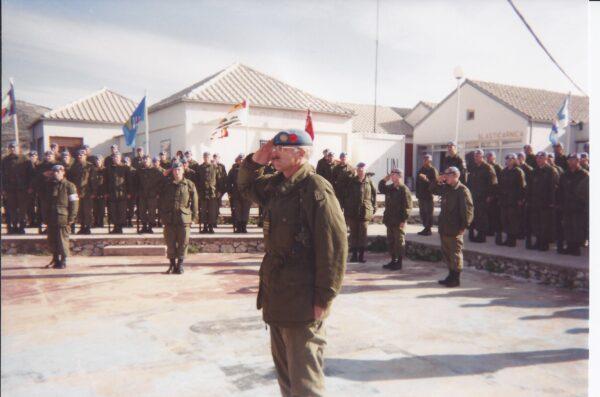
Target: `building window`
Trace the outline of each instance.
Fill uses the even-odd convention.
[[[474,120],[475,118],[475,110],[471,109],[468,109],[466,112],[466,119],[467,121]]]

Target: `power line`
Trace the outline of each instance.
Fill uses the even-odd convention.
[[[375,53],[375,62],[374,85],[374,102],[373,133],[376,133],[377,117],[377,90],[378,68],[378,51],[379,29],[379,0],[377,0],[376,17],[376,30]]]
[[[584,90],[579,87],[575,82],[558,63],[550,53],[533,30],[524,17],[514,4],[512,0],[507,0],[508,2],[524,24],[529,31],[533,36],[536,41],[548,56],[550,59],[562,73],[580,92],[587,96]]]

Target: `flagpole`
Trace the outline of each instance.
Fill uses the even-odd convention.
[[[150,155],[149,148],[149,129],[148,108],[148,103],[147,90],[145,90],[144,100],[145,108],[144,110],[145,114],[144,113],[145,121],[145,135],[146,141],[145,150],[147,155]]]
[[[569,110],[569,108],[571,100],[571,91],[569,91],[567,97],[565,113],[567,117],[566,118],[566,125],[567,131],[566,129],[567,137],[567,156],[571,151],[571,125],[570,120],[571,116]]]
[[[12,78],[10,78],[10,82],[11,88],[13,94],[11,100],[15,98],[15,102],[13,105],[15,108],[15,112],[13,116],[13,121],[15,133],[15,138],[16,144],[20,149],[20,143],[19,136],[17,111],[16,106],[16,102],[14,88],[14,82]]]

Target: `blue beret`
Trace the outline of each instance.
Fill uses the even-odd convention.
[[[367,165],[363,162],[359,162],[356,166],[358,168],[363,168]]]
[[[55,171],[64,170],[64,167],[61,165],[57,164],[52,167],[52,171],[57,172]]]
[[[174,169],[183,167],[182,163],[178,161],[173,161],[171,165],[171,169]]]
[[[348,155],[344,152],[341,152],[339,156],[340,158],[345,157]]]
[[[273,139],[274,145],[283,146],[312,146],[313,142],[309,134],[305,131],[297,129],[291,129],[278,132]]]

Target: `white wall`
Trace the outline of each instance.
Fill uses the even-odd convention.
[[[404,171],[405,145],[405,137],[402,135],[355,133],[352,138],[354,142],[349,161],[353,166],[360,162],[364,162],[367,167],[367,172],[375,172],[374,180],[376,183],[388,173],[394,165]]]
[[[409,114],[404,117],[404,120],[412,126],[414,126],[428,114],[431,110],[431,109],[426,106],[422,103],[419,103]]]
[[[43,151],[49,150],[50,137],[70,137],[83,138],[83,144],[89,145],[93,153],[105,155],[110,153],[110,146],[115,142],[114,137],[122,132],[121,125],[89,123],[66,121],[43,120],[34,125],[34,147],[39,137],[43,137]]]
[[[171,151],[170,155],[174,156],[178,150],[186,150],[186,140],[185,107],[185,103],[178,103],[149,113],[149,145],[150,155],[154,157],[162,150],[161,141],[170,140]],[[143,136],[145,126],[140,126],[137,139],[140,144],[146,141]]]

